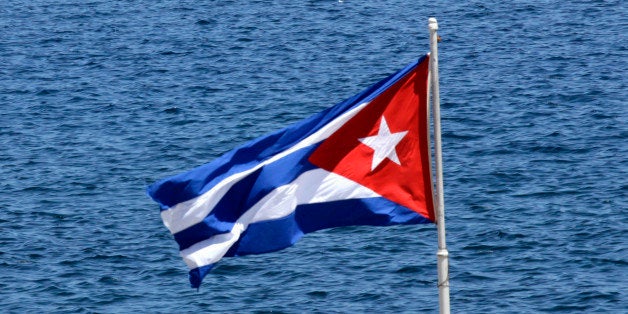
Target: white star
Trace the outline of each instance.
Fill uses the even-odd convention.
[[[372,162],[371,171],[373,171],[383,160],[387,158],[399,165],[401,165],[396,152],[396,147],[398,144],[409,131],[391,133],[384,116],[382,116],[378,133],[377,135],[367,137],[358,139],[359,141],[368,146],[374,150],[374,154]]]

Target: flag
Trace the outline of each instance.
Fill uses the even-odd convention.
[[[276,251],[291,246],[306,233],[326,228],[354,225],[371,225],[378,226],[435,222],[430,165],[427,95],[428,54],[416,61],[354,96],[311,117],[286,128],[256,139],[236,148],[211,162],[184,173],[160,181],[148,187],[148,194],[160,205],[163,222],[179,245],[180,254],[189,268],[190,284],[198,289],[203,278],[221,258]]]

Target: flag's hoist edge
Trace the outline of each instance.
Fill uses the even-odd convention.
[[[311,164],[308,159],[317,146],[363,109],[371,101],[428,59],[427,55],[358,94],[326,110],[286,128],[247,143],[206,164],[189,171],[160,181],[148,187],[147,192],[160,205],[163,222],[174,236],[180,248],[180,253],[190,270],[190,280],[192,287],[198,288],[203,278],[222,257],[263,253],[283,249],[293,244],[306,233],[326,228],[353,225],[382,225],[428,223],[430,220],[405,207],[385,199],[370,189],[343,177],[319,168]]]

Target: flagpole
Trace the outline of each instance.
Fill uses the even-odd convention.
[[[436,218],[438,238],[437,264],[438,274],[439,302],[440,314],[450,314],[449,282],[448,257],[448,251],[446,247],[445,222],[444,211],[444,191],[442,161],[440,113],[439,79],[438,74],[438,57],[437,50],[438,36],[437,34],[438,26],[436,18],[429,18],[428,22],[430,34],[430,79],[434,132],[434,136],[436,187],[436,193],[437,197],[436,204]]]

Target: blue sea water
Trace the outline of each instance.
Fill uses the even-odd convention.
[[[627,193],[628,189],[628,89],[626,85],[628,53],[626,3],[621,1],[361,1],[152,1],[6,0],[0,6],[0,312],[90,313],[275,312],[283,313],[436,312],[438,308],[436,281],[436,231],[433,225],[337,228],[308,235],[293,247],[276,253],[223,260],[198,291],[188,287],[187,271],[171,235],[162,224],[157,206],[145,194],[146,185],[209,161],[238,144],[293,123],[349,97],[428,51],[427,17],[437,16],[440,26],[440,61],[446,215],[451,268],[451,303],[453,313],[628,313]]]

